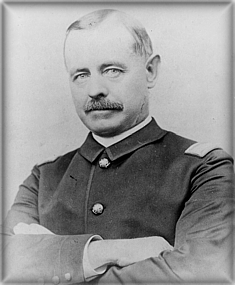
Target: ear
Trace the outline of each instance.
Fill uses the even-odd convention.
[[[158,67],[160,63],[160,56],[155,54],[155,55],[150,56],[146,63],[146,71],[147,87],[150,89],[154,87],[155,86],[158,72]]]

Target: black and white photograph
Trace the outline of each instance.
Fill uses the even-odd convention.
[[[143,284],[233,284],[234,260],[233,222],[234,214],[234,150],[233,37],[233,3],[229,1],[219,2],[185,1],[116,2],[111,0],[102,2],[43,2],[31,1],[27,2],[7,1],[2,3],[2,209],[1,229],[2,284],[122,284],[126,285]]]

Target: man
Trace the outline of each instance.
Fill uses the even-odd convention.
[[[151,42],[144,28],[139,23],[123,13],[112,10],[99,10],[85,16],[71,25],[68,29],[64,47],[64,56],[72,94],[78,116],[87,128],[91,131],[81,147],[54,160],[37,165],[33,169],[31,174],[21,186],[14,203],[7,217],[4,229],[4,237],[6,281],[73,284],[92,281],[97,284],[108,283],[117,283],[122,284],[135,283],[199,281],[229,281],[231,277],[232,237],[233,177],[232,158],[219,148],[208,144],[201,144],[181,137],[160,128],[149,114],[149,90],[155,86],[160,56],[153,54]]]

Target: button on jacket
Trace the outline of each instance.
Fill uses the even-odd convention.
[[[233,201],[232,197],[233,185],[233,175],[232,158],[219,148],[192,147],[196,142],[181,137],[171,132],[162,130],[153,119],[148,125],[125,139],[107,148],[96,142],[90,133],[81,147],[54,160],[34,167],[31,174],[21,185],[13,206],[7,217],[5,232],[8,236],[6,246],[9,257],[8,275],[12,278],[22,280],[26,277],[36,280],[43,278],[50,283],[54,276],[58,277],[55,281],[64,284],[84,282],[82,263],[83,249],[87,241],[94,233],[105,239],[116,239],[152,236],[162,236],[174,247],[174,251],[163,251],[159,257],[150,258],[124,268],[111,266],[105,274],[97,279],[96,283],[143,283],[147,282],[201,280],[207,279],[227,280],[231,261],[232,215]],[[55,235],[22,236],[12,235],[12,229],[18,222],[38,223],[52,231]],[[17,273],[13,268],[18,268]]]

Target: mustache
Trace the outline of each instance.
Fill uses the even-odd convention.
[[[84,109],[86,113],[87,112],[88,112],[96,110],[123,110],[123,104],[118,102],[113,102],[108,99],[103,99],[104,98],[97,100],[98,99],[93,99],[86,104]]]

